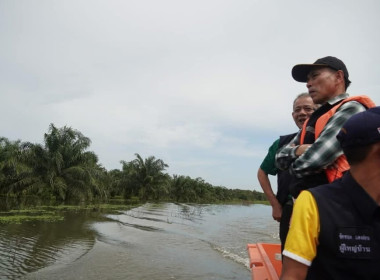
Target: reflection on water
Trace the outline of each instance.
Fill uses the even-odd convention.
[[[29,222],[21,224],[1,225],[0,230],[0,279],[8,278],[11,279],[53,264],[62,264],[73,259],[78,259],[94,246],[95,238],[95,234],[88,226],[89,219],[85,213],[69,213],[65,215],[65,221],[52,223],[38,222]]]
[[[278,224],[271,219],[270,207],[262,205],[243,206],[239,205],[197,205],[163,203],[159,204],[148,204],[117,214],[100,215],[90,211],[82,211],[67,213],[64,221],[50,223],[36,222],[17,225],[0,225],[0,279],[19,279],[22,275],[26,279],[229,279],[249,279],[248,258],[246,248],[246,243],[263,242],[278,242]]]

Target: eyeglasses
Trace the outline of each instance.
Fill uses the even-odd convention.
[[[314,108],[307,106],[303,107],[296,107],[293,112],[295,113],[299,113],[303,110],[308,113],[313,112],[314,110]]]

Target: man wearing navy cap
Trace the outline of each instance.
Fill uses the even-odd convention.
[[[292,76],[296,81],[306,83],[309,93],[315,104],[320,104],[319,109],[314,112],[293,141],[278,151],[276,155],[276,165],[281,170],[289,170],[293,177],[290,187],[291,194],[296,198],[301,190],[306,189],[331,182],[336,179],[341,177],[344,172],[348,170],[349,166],[343,155],[341,147],[335,137],[345,121],[351,116],[357,113],[364,111],[368,108],[376,106],[367,96],[349,96],[346,91],[351,82],[349,76],[346,66],[339,58],[328,56],[317,60],[312,64],[299,64],[294,66],[292,70]]]
[[[345,123],[336,137],[350,165],[350,169],[339,179],[330,184],[320,186],[301,192],[295,203],[290,230],[285,244],[282,274],[280,280],[291,279],[380,279],[380,120],[380,107],[376,107],[354,115]]]

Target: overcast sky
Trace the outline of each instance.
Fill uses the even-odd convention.
[[[261,190],[257,181],[256,172],[268,148],[279,135],[295,132],[296,128],[291,118],[292,102],[297,94],[306,91],[306,84],[294,82],[290,73],[293,66],[299,63],[311,63],[323,56],[331,55],[341,58],[347,66],[352,84],[348,91],[351,95],[366,94],[380,105],[380,1],[361,0],[315,1],[193,0],[189,1],[173,0],[127,1],[97,0],[0,0],[0,107],[2,118],[0,122],[0,135],[9,139],[42,143],[51,122],[57,127],[68,126],[79,131],[93,141],[89,149],[98,155],[100,163],[108,170],[121,168],[120,160],[131,161],[138,152],[143,158],[154,156],[169,164],[168,173],[202,178],[211,184],[233,188]]]

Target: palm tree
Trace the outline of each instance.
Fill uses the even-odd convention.
[[[24,178],[28,177],[28,174],[30,174],[31,170],[25,162],[25,156],[27,152],[30,145],[29,143],[23,143],[19,140],[15,141],[9,141],[6,137],[1,137],[0,140],[0,193],[9,196],[13,196],[18,194],[25,190],[27,185]]]
[[[138,195],[141,199],[145,201],[149,199],[159,199],[161,195],[169,193],[167,182],[169,178],[163,171],[169,166],[160,159],[156,159],[153,155],[149,157],[144,160],[137,152],[136,155],[136,159],[130,162],[120,161],[123,165],[123,172],[126,176],[124,178],[124,186],[129,190],[125,192],[131,195]]]
[[[171,181],[171,190],[173,198],[178,202],[196,202],[197,200],[197,195],[195,189],[196,181],[192,179],[188,176],[182,176],[174,175]]]
[[[92,152],[86,151],[91,142],[90,139],[84,136],[79,132],[69,127],[57,128],[51,123],[49,127],[49,133],[44,134],[44,146],[38,144],[33,145],[29,160],[33,165],[35,186],[43,186],[44,191],[61,200],[77,199],[82,200],[92,199],[95,195],[103,198],[106,196],[105,188],[104,184],[106,176],[106,170],[99,165],[97,156]]]
[[[122,170],[120,174],[116,174],[117,180],[113,183],[116,189],[126,198],[138,197],[139,193],[140,186],[138,181],[139,175],[138,177],[137,171],[138,171],[133,161],[129,162],[123,161],[123,160],[119,162],[122,164]]]

